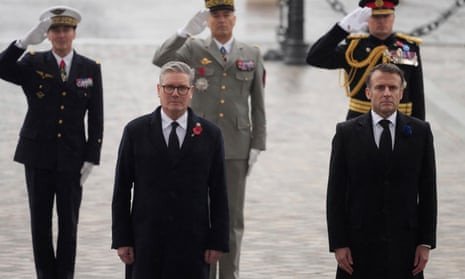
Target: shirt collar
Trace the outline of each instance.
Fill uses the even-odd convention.
[[[227,53],[230,53],[231,51],[234,40],[233,36],[230,40],[223,44],[219,42],[219,41],[214,38],[213,39],[216,44],[219,50],[222,46],[226,49]]]
[[[384,118],[372,110],[371,111],[371,112],[373,127],[377,125],[380,120],[385,119],[389,120],[393,125],[394,126],[396,125],[397,113],[397,111],[396,111],[389,116],[388,118]]]
[[[188,114],[187,109],[184,114],[179,117],[178,119],[174,120],[172,119],[161,109],[162,129],[165,129],[171,125],[171,122],[176,121],[179,125],[182,128],[186,130],[187,128],[187,118]]]
[[[72,60],[74,55],[74,51],[72,51],[65,56],[63,57],[59,56],[59,55],[52,51],[52,53],[56,60],[58,64],[59,65],[62,59],[63,59],[65,63],[67,66],[71,65]]]

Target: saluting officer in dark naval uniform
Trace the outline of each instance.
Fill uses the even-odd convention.
[[[394,9],[399,0],[361,0],[358,8],[346,16],[312,46],[307,55],[307,63],[313,66],[330,69],[336,69],[341,68],[345,70],[344,87],[349,98],[349,108],[347,120],[369,111],[371,107],[369,100],[365,97],[365,84],[367,73],[376,65],[382,63],[393,63],[403,70],[406,78],[406,86],[403,97],[399,105],[399,110],[404,113],[425,120],[424,90],[422,72],[422,66],[419,49],[420,39],[403,34],[393,32],[393,26],[395,18]],[[369,34],[356,32],[364,31],[368,27]]]
[[[28,103],[28,110],[19,137],[14,160],[25,165],[25,170],[30,210],[33,248],[37,277],[41,279],[73,279],[76,248],[76,240],[79,209],[82,196],[82,186],[93,165],[99,164],[103,130],[103,107],[102,86],[100,65],[93,61],[76,53],[71,46],[76,35],[76,27],[82,17],[77,10],[64,6],[57,6],[48,9],[41,14],[39,23],[24,38],[14,42],[0,54],[0,78],[22,87]],[[52,45],[52,50],[43,52],[27,52],[22,59],[18,60],[24,53],[27,46],[41,43],[47,36]],[[58,239],[55,250],[52,241],[52,213],[54,199],[56,199],[58,222]]]
[[[239,279],[239,262],[241,243],[244,227],[244,207],[246,176],[250,171],[260,151],[265,150],[266,136],[266,128],[264,98],[264,65],[258,48],[244,43],[233,37],[233,30],[236,20],[233,0],[205,0],[207,10],[200,11],[182,28],[174,35],[163,43],[155,53],[153,60],[154,65],[161,66],[171,60],[180,60],[190,65],[195,71],[194,92],[191,107],[199,115],[219,126],[224,136],[226,167],[230,222],[230,252],[224,255],[219,262],[219,279]],[[205,39],[197,38],[193,36],[201,33],[208,26],[212,35]],[[211,268],[211,278],[215,278],[216,267]]]

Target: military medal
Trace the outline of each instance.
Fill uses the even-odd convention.
[[[238,68],[241,71],[253,71],[255,68],[255,62],[252,60],[242,60],[240,59],[236,61],[237,70]]]
[[[91,78],[86,78],[84,79],[76,79],[76,86],[80,88],[88,88],[92,86],[93,86],[93,79]]]
[[[206,69],[205,67],[199,67],[197,70],[197,75],[200,77],[196,80],[195,84],[195,88],[201,91],[205,91],[208,87],[208,81],[205,77]],[[206,59],[205,57],[204,59]]]
[[[203,78],[198,78],[195,83],[195,88],[201,91],[205,91],[208,87],[209,86],[208,81],[207,79],[202,77]]]

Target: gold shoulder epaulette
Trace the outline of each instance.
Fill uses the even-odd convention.
[[[98,60],[96,60],[95,63],[99,65],[102,63]]]
[[[350,33],[347,37],[347,39],[362,39],[370,37],[368,33]]]
[[[422,43],[424,41],[421,38],[412,36],[402,33],[396,33],[396,37],[403,39],[411,43],[414,43],[418,45]]]

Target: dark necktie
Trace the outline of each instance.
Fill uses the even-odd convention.
[[[227,52],[224,46],[223,45],[220,49],[220,53],[222,54],[223,59],[226,63],[227,60],[227,57],[226,56]]]
[[[384,119],[379,121],[379,123],[383,128],[383,130],[381,134],[379,145],[379,149],[380,151],[386,159],[389,159],[389,157],[392,152],[392,139],[390,129],[389,130],[390,121],[386,119]]]
[[[61,78],[64,83],[67,80],[66,65],[63,59],[61,60],[59,65]]]
[[[178,137],[176,132],[176,128],[180,125],[176,122],[174,120],[171,124],[171,130],[169,136],[168,149],[170,153],[171,157],[172,155],[174,159],[175,158],[178,156],[180,150],[180,146]]]

